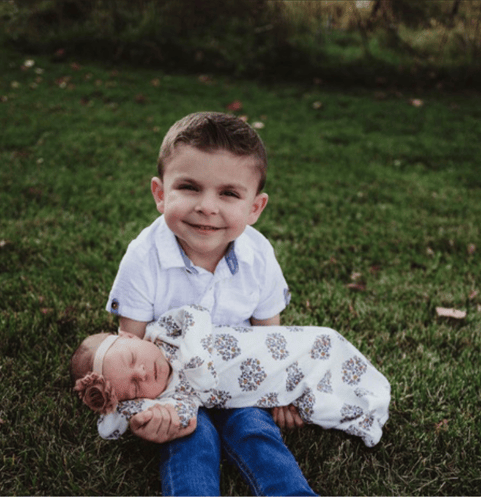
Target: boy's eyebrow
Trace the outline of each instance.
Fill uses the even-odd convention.
[[[220,190],[225,190],[232,189],[247,192],[248,188],[241,184],[230,183],[228,184],[218,186]],[[191,184],[197,186],[201,186],[201,183],[189,177],[179,177],[174,181],[174,185],[182,183],[186,183]]]
[[[238,184],[233,184],[235,183],[231,184],[221,185],[220,189],[225,190],[232,190],[248,191],[248,190],[245,186]]]

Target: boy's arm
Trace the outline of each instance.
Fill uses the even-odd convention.
[[[279,326],[280,324],[280,314],[276,314],[278,315],[272,317],[272,318],[261,320],[251,317],[250,321],[253,326]]]
[[[137,336],[142,339],[144,338],[146,326],[149,322],[143,322],[137,321],[121,316],[119,324],[119,334],[123,333],[123,332],[127,333],[131,333]]]

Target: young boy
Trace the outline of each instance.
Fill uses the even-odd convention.
[[[289,295],[287,286],[270,242],[252,227],[266,206],[269,196],[262,192],[265,182],[267,163],[266,153],[261,140],[251,127],[235,117],[220,113],[196,113],[183,118],[172,126],[163,140],[158,158],[158,176],[152,179],[151,188],[157,209],[162,215],[130,244],[122,261],[106,309],[120,316],[120,329],[143,338],[147,323],[156,320],[167,310],[195,303],[209,310],[214,324],[237,325],[279,325],[280,313],[288,303]],[[185,435],[168,419],[154,419],[144,426],[131,425],[135,434],[148,440],[166,443],[161,446],[161,473],[163,493],[171,495],[219,495],[220,446],[237,465],[256,494],[295,495],[315,495],[309,487],[292,455],[283,443],[279,430],[268,412],[255,408],[230,410],[199,410],[196,432],[185,438],[176,438]],[[300,418],[288,409],[280,409],[277,413],[280,424],[301,425]]]

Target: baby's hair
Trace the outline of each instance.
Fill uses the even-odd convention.
[[[78,395],[81,400],[92,410],[101,414],[105,414],[114,410],[117,404],[117,398],[114,390],[109,383],[103,376],[93,372],[93,366],[95,353],[99,345],[111,334],[107,333],[100,333],[89,336],[85,339],[77,349],[72,356],[70,364],[70,373],[73,389]]]
[[[260,176],[257,193],[261,192],[265,185],[267,168],[267,154],[261,138],[247,123],[235,116],[219,112],[201,112],[188,115],[175,123],[169,130],[165,136],[160,149],[157,165],[157,170],[159,178],[163,177],[164,170],[176,147],[181,144],[191,146],[205,152],[212,152],[220,150],[224,150],[237,156],[246,157],[252,157]]]

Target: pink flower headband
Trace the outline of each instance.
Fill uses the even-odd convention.
[[[107,352],[113,344],[119,337],[119,335],[109,335],[100,345],[97,350],[94,357],[93,366],[93,373],[100,375],[102,375],[103,367],[103,363],[104,357]]]
[[[113,411],[118,403],[115,392],[108,381],[104,378],[102,373],[103,369],[103,363],[105,355],[112,345],[119,337],[119,335],[109,335],[99,346],[95,354],[93,364],[93,371],[81,379],[77,380],[74,389],[78,394],[81,400],[91,409],[102,414],[106,414]]]

